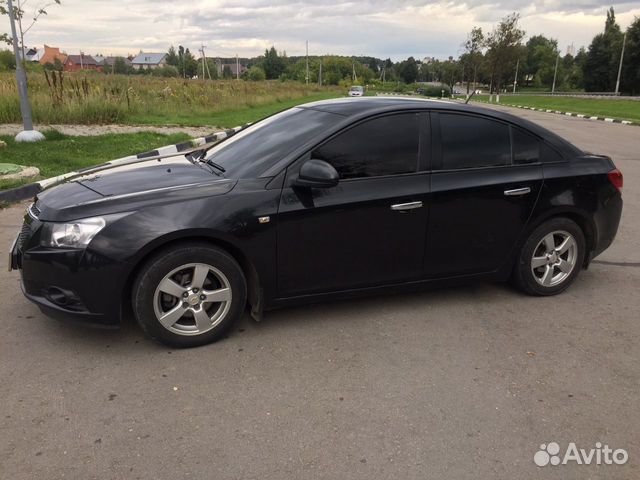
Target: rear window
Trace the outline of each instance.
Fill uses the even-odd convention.
[[[513,148],[514,164],[519,164],[536,163],[540,161],[540,140],[534,136],[518,128],[513,127],[512,130]]]
[[[485,118],[468,115],[440,113],[442,156],[442,169],[456,169],[493,166],[499,166],[511,164],[511,146],[509,126],[505,124]]]

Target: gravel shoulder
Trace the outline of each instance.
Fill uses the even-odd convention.
[[[220,128],[207,126],[201,127],[169,126],[137,125],[71,125],[54,124],[50,125],[36,125],[35,128],[40,131],[44,131],[53,129],[65,135],[78,136],[90,136],[108,134],[114,134],[133,133],[147,131],[167,134],[178,133],[185,133],[193,137],[199,137],[208,135],[221,130]],[[0,124],[0,135],[15,135],[23,129],[22,124]]]

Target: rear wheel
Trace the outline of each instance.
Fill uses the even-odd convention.
[[[221,338],[229,327],[242,315],[246,300],[246,283],[241,269],[235,260],[223,250],[204,244],[183,244],[162,252],[148,261],[139,273],[133,288],[133,307],[136,318],[142,329],[151,337],[171,346],[180,347],[189,347],[207,344]]]
[[[574,281],[582,267],[585,253],[585,242],[584,235],[580,227],[572,220],[565,218],[555,218],[546,222],[535,229],[522,247],[514,271],[514,279],[517,286],[526,293],[533,295],[554,295],[562,292]]]

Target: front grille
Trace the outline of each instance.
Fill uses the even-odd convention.
[[[19,250],[22,250],[22,247],[26,242],[29,238],[31,234],[31,227],[28,223],[24,223],[18,237],[17,246]]]

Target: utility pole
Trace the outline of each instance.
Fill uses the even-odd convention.
[[[81,70],[83,70],[83,55],[84,55],[82,51],[80,51],[80,60]]]
[[[202,56],[202,78],[205,79],[206,79],[206,59],[204,51],[205,46],[202,43],[200,51]]]
[[[238,81],[240,77],[239,70],[239,61],[238,54],[236,54],[236,78]]]
[[[308,41],[306,41],[306,77],[305,77],[307,86],[309,83],[309,68],[308,49]]]
[[[11,29],[14,54],[16,59],[16,79],[17,81],[21,112],[23,120],[24,130],[16,135],[15,140],[18,142],[32,142],[44,140],[44,135],[33,129],[32,117],[30,104],[28,99],[27,86],[27,80],[23,65],[23,59],[20,55],[18,38],[16,30],[14,13],[13,0],[8,0],[8,12]]]
[[[558,55],[557,55],[555,67],[553,80],[552,89],[551,93],[553,94],[555,91],[556,80],[557,74],[558,64],[560,56]]]
[[[516,66],[514,83],[513,87],[513,91],[514,95],[516,93],[516,89],[518,76],[519,63],[519,59],[518,58]]]
[[[357,79],[355,68],[355,65],[356,64],[352,63],[353,77],[353,81],[354,83],[358,80]]]
[[[616,84],[615,93],[616,95],[619,94],[619,87],[621,78],[621,74],[624,56],[624,55],[626,40],[627,33],[625,32],[623,39],[622,49],[621,53],[619,66]]]

